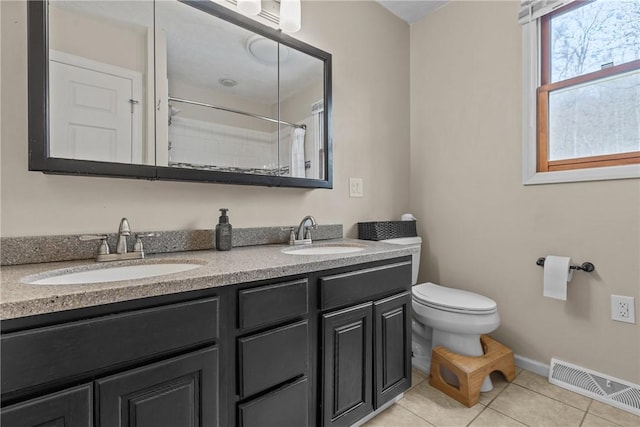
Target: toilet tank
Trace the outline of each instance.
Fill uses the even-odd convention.
[[[412,285],[415,285],[417,282],[420,261],[421,245],[422,241],[421,237],[405,237],[401,238],[397,238],[393,239],[381,240],[381,242],[399,245],[410,246],[414,246],[418,247],[418,252],[412,254]]]

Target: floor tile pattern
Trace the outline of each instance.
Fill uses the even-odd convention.
[[[495,388],[490,392],[481,394],[479,403],[472,408],[468,408],[429,385],[425,374],[415,369],[412,373],[412,388],[405,393],[403,399],[366,423],[363,427],[460,427],[464,426],[475,427],[640,427],[640,417],[549,383],[545,377],[518,369],[516,379],[511,383],[507,383],[500,373],[493,373],[491,377]]]

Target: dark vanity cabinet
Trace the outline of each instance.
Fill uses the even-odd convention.
[[[411,282],[411,262],[398,262],[320,278],[320,295],[322,314],[321,366],[322,370],[322,426],[349,426],[392,399],[410,387],[411,377],[411,295],[408,289]]]
[[[210,347],[205,349],[99,379],[92,383],[50,394],[13,405],[2,410],[2,426],[24,427],[47,426],[82,427],[93,426],[95,415],[96,425],[105,426],[149,427],[168,426],[180,426],[189,427],[218,425],[218,348]]]
[[[410,387],[410,301],[411,265],[410,256],[295,276],[130,301],[51,314],[2,321],[1,353],[2,409],[0,415],[1,426],[192,427],[238,426],[247,427],[290,427],[351,425]]]
[[[312,342],[310,333],[309,306],[310,283],[307,277],[292,281],[275,283],[255,287],[238,289],[237,294],[238,316],[237,357],[236,425],[244,427],[283,426],[297,426],[302,427],[310,425],[310,349]]]
[[[2,366],[2,396],[3,406],[0,420],[1,426],[115,426],[142,427],[175,426],[219,426],[219,347],[221,324],[221,301],[217,295],[195,300],[158,305],[164,298],[132,304],[128,303],[77,310],[12,322],[4,322],[1,346]],[[38,326],[22,329],[20,324],[34,322]],[[158,306],[139,308],[150,303]]]

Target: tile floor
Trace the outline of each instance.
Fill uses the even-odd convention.
[[[640,427],[640,417],[548,383],[547,378],[519,369],[515,380],[508,384],[499,373],[491,374],[495,389],[488,393],[481,393],[479,403],[470,409],[430,386],[425,375],[421,372],[414,369],[412,377],[412,387],[399,402],[366,423],[363,427],[417,427],[440,426],[503,427],[563,427],[567,426],[596,427],[617,426]]]

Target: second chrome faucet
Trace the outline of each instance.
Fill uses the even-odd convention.
[[[297,230],[297,234],[294,235],[295,230],[293,228],[291,232],[293,236],[294,234],[293,245],[307,244],[311,244],[312,242],[311,234],[310,229],[317,229],[317,223],[314,217],[310,215],[306,215],[302,220],[299,225]]]

